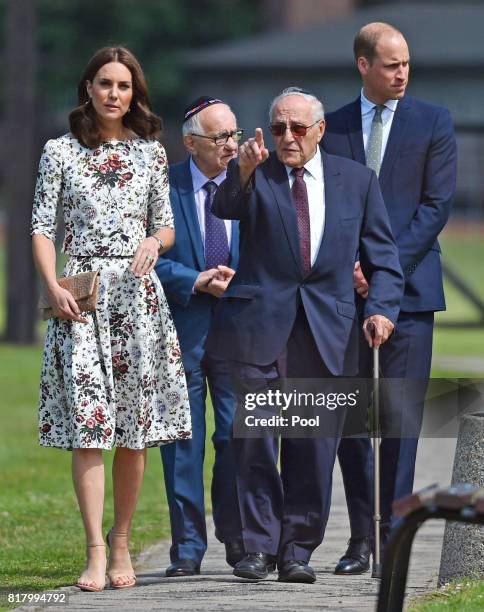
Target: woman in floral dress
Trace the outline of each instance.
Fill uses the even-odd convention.
[[[191,430],[189,405],[178,340],[165,297],[154,268],[157,257],[174,244],[173,220],[170,206],[166,155],[158,140],[162,121],[150,111],[146,82],[136,58],[125,48],[105,48],[97,52],[89,62],[78,88],[79,104],[69,116],[71,132],[46,144],[41,158],[35,195],[31,229],[35,262],[56,316],[48,322],[40,391],[40,445],[71,450],[73,479],[86,534],[87,564],[76,585],[84,590],[99,591],[105,586],[106,556],[102,534],[104,475],[102,450],[116,447],[113,467],[114,525],[106,538],[110,549],[108,577],[113,588],[131,587],[136,582],[128,551],[128,536],[145,468],[146,448],[189,437]],[[99,294],[96,312],[81,313],[72,295],[55,281],[55,239],[58,208],[62,211],[65,227],[64,251],[70,255],[62,276],[93,270],[99,271]]]

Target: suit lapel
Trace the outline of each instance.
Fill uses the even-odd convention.
[[[324,258],[329,257],[333,257],[334,253],[328,252],[330,241],[325,238],[337,234],[337,226],[340,214],[340,203],[342,191],[342,183],[340,171],[332,158],[322,151],[322,155],[324,183],[325,214],[323,235],[321,240],[320,247],[310,274],[315,270]]]
[[[278,159],[275,153],[271,153],[271,157],[263,170],[275,198],[285,231],[288,242],[295,262],[299,269],[302,270],[302,265],[300,253],[297,221],[297,217],[290,190],[287,172],[285,167]]]
[[[181,168],[176,178],[179,189],[181,204],[181,208],[183,212],[193,246],[197,262],[200,270],[205,270],[205,263],[204,250],[194,196],[193,186],[190,169],[190,160],[189,157]]]
[[[395,113],[381,166],[379,177],[380,186],[382,190],[389,175],[395,161],[398,151],[400,147],[407,123],[410,105],[409,101],[404,97],[398,104]]]
[[[352,153],[352,159],[365,165],[366,161],[364,149],[362,129],[361,110],[361,105],[360,98],[359,98],[349,106],[346,115],[346,123],[348,136]]]

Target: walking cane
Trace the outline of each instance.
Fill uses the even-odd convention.
[[[374,520],[375,542],[375,549],[373,559],[372,578],[382,578],[382,566],[380,556],[381,551],[380,534],[381,515],[380,502],[380,441],[379,418],[379,347],[375,347],[372,340],[373,366],[373,379],[372,412],[373,417],[372,428],[372,440],[374,455]],[[372,322],[366,327],[374,339],[375,326]]]

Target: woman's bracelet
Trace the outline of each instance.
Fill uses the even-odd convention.
[[[164,248],[164,244],[162,240],[158,237],[154,235],[151,235],[150,237],[155,239],[158,242],[159,246],[159,254]]]

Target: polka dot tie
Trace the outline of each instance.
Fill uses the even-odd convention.
[[[306,184],[304,180],[304,167],[302,168],[293,168],[292,173],[295,178],[291,190],[293,200],[296,210],[301,258],[304,275],[307,275],[311,269],[310,222],[308,197]]]
[[[374,107],[375,111],[371,126],[371,130],[367,146],[366,161],[367,167],[373,169],[378,177],[381,166],[383,131],[382,113],[385,108],[385,105],[379,105]]]
[[[212,181],[208,181],[203,187],[206,193],[205,203],[205,262],[207,270],[222,265],[228,266],[229,260],[229,249],[226,229],[224,221],[215,216],[211,211],[214,197],[217,189],[216,183]]]

